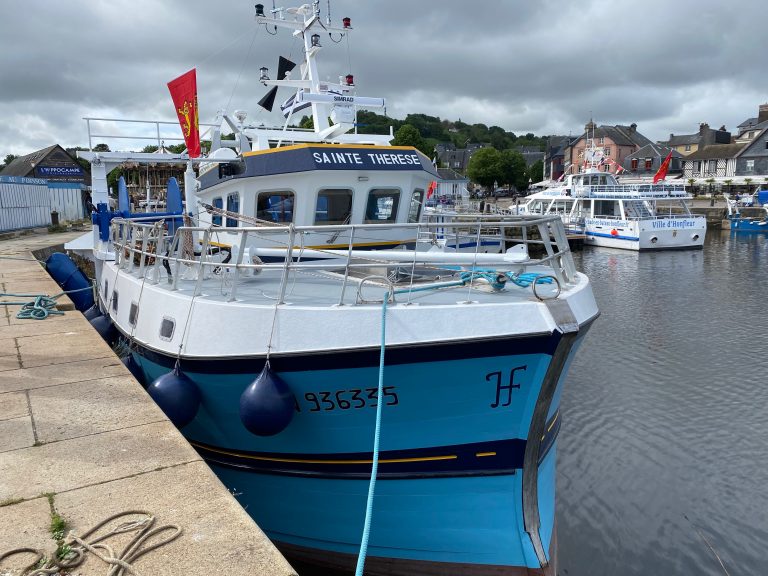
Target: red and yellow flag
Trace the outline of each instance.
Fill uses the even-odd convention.
[[[665,160],[664,160],[656,174],[654,176],[653,180],[653,184],[655,184],[660,180],[664,180],[666,177],[672,156],[672,151],[670,151]]]
[[[432,195],[433,195],[437,188],[437,182],[435,181],[431,181],[428,187],[426,199],[430,199]]]
[[[192,69],[167,84],[169,88],[190,158],[194,158],[200,156],[201,149],[200,144],[196,79],[196,70]]]

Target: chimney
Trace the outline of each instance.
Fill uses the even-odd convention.
[[[758,123],[764,122],[764,121],[768,120],[768,103],[767,103],[759,105]]]
[[[700,123],[700,125],[699,134],[702,135],[707,131],[708,131],[709,127],[708,123]]]
[[[630,126],[630,132],[632,133],[636,132],[637,125],[636,123],[632,123]]]

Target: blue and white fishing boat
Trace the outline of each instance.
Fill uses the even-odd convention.
[[[356,565],[367,574],[556,575],[555,454],[561,422],[560,399],[567,369],[598,311],[588,278],[576,271],[560,218],[553,216],[467,216],[435,223],[422,220],[421,207],[435,169],[416,149],[389,147],[390,137],[353,134],[356,100],[350,83],[329,84],[318,81],[315,58],[320,49],[317,33],[349,34],[349,19],[340,28],[321,22],[318,2],[265,16],[257,4],[257,24],[289,28],[305,42],[301,79],[264,82],[290,82],[297,100],[312,102],[313,131],[271,130],[237,124],[236,150],[217,148],[201,162],[198,181],[189,167],[184,194],[193,220],[170,231],[166,223],[179,217],[100,213],[95,217],[99,304],[131,349],[129,364],[159,404],[290,561],[349,573]],[[84,153],[94,164],[96,202],[106,197],[106,167],[122,162],[125,153]],[[494,234],[504,239],[504,250],[484,254],[480,238]],[[440,241],[447,236],[475,239],[468,251],[460,252]]]
[[[728,212],[728,222],[730,229],[736,232],[768,232],[768,204],[763,204],[762,207],[766,214],[761,217],[748,217],[742,216],[737,201],[731,198],[729,194],[724,194]]]

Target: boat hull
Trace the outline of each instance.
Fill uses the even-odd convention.
[[[694,218],[634,220],[623,220],[587,219],[585,232],[587,245],[642,251],[649,250],[702,249],[706,233],[706,222],[704,218]]]
[[[549,574],[554,560],[555,445],[560,426],[559,399],[565,372],[586,330],[582,329],[566,360],[547,409],[546,431],[538,449],[535,493],[539,516],[538,536],[548,555],[545,573],[523,524],[523,472],[529,429],[550,364],[562,337],[560,333],[503,339],[477,346],[446,343],[391,351],[384,375],[381,451],[366,574]],[[350,355],[310,355],[306,357],[270,358],[271,367],[290,387],[297,401],[292,422],[283,432],[270,437],[257,437],[246,430],[238,415],[239,397],[264,366],[264,359],[181,361],[181,369],[201,390],[202,402],[196,418],[181,430],[270,538],[285,551],[289,559],[343,570],[351,568],[359,550],[370,475],[378,374],[377,349]],[[168,372],[176,359],[139,347],[134,354],[149,382]]]
[[[731,218],[730,221],[730,230],[737,232],[768,232],[768,219]]]

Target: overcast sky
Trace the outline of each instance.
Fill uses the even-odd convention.
[[[345,16],[352,18],[353,33],[336,45],[324,34],[319,62],[321,75],[333,79],[352,72],[360,95],[387,98],[387,115],[403,119],[407,113],[424,113],[445,119],[499,126],[517,134],[580,134],[591,116],[599,124],[637,124],[640,132],[653,140],[696,132],[701,121],[733,131],[746,118],[756,116],[759,103],[768,102],[767,0],[646,0],[641,2],[611,1],[396,0],[376,1],[331,0],[331,18],[336,25]],[[266,89],[258,83],[258,67],[267,65],[274,78],[279,54],[300,62],[300,47],[285,29],[273,37],[253,23],[254,1],[168,0],[3,0],[0,21],[0,161],[7,153],[23,154],[54,144],[88,146],[84,116],[160,120],[176,120],[166,82],[196,66],[201,122],[211,122],[219,108],[248,110],[250,121],[277,123],[283,117],[264,113],[256,104]],[[125,149],[126,141],[110,140],[111,149]],[[328,0],[320,1],[324,21]],[[277,101],[291,94],[284,88]]]

